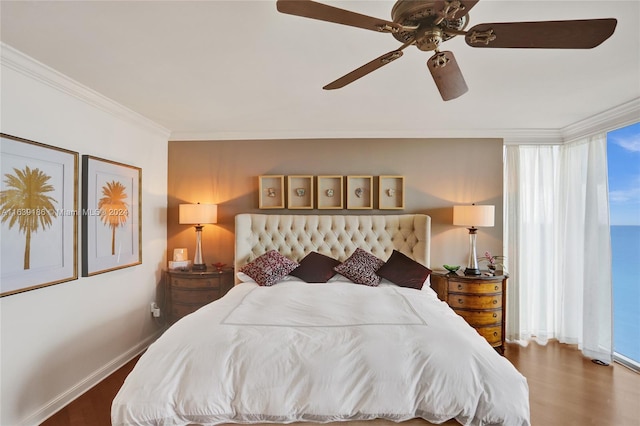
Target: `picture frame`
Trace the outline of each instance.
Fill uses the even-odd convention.
[[[285,209],[285,203],[284,180],[284,175],[262,175],[258,177],[259,185],[259,209]]]
[[[400,210],[404,209],[405,202],[404,189],[404,177],[395,175],[383,175],[378,177],[378,203],[379,209],[386,210]]]
[[[78,182],[78,153],[65,149],[6,134],[0,132],[0,168],[2,172],[0,188],[0,242],[1,246],[0,265],[0,297],[6,296],[78,279],[77,250]]]
[[[333,175],[322,175],[317,177],[317,203],[318,209],[344,209],[343,192],[344,183],[343,176]]]
[[[363,175],[354,175],[350,176],[347,176],[347,209],[355,209],[360,210],[373,208],[373,176]]]
[[[314,191],[313,176],[309,175],[292,175],[287,177],[288,194],[287,199],[287,209],[313,209]]]
[[[82,160],[82,264],[82,276],[85,277],[142,264],[142,199],[141,195],[142,177],[141,168],[84,154]]]

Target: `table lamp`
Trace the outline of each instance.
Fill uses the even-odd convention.
[[[207,269],[202,257],[202,232],[203,224],[213,224],[217,223],[217,205],[213,204],[179,204],[179,224],[190,224],[195,225],[196,233],[196,247],[192,269],[198,271],[202,271]]]
[[[465,275],[481,275],[478,265],[476,249],[476,243],[477,227],[494,227],[495,206],[479,205],[473,204],[469,206],[453,206],[453,224],[457,226],[467,226],[469,231],[469,255],[467,268],[464,270]]]

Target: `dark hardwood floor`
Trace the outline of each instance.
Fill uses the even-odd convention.
[[[600,366],[583,357],[575,347],[553,342],[544,347],[533,343],[524,348],[514,344],[507,344],[505,355],[528,380],[530,391],[531,415],[532,425],[557,426],[582,426],[587,425],[610,426],[640,426],[640,375],[620,365]],[[110,410],[111,402],[138,358],[136,358],[43,423],[46,426],[110,426]]]

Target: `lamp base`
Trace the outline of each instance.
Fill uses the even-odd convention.
[[[466,268],[464,272],[465,275],[470,276],[476,276],[481,275],[481,271],[479,269],[467,268]]]
[[[205,264],[193,264],[191,269],[195,271],[206,271],[207,269],[207,265]]]

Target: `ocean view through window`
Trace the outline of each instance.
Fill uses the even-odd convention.
[[[607,147],[612,258],[614,345],[615,359],[636,369],[640,369],[640,196],[640,122],[626,127],[609,132],[607,136]]]

